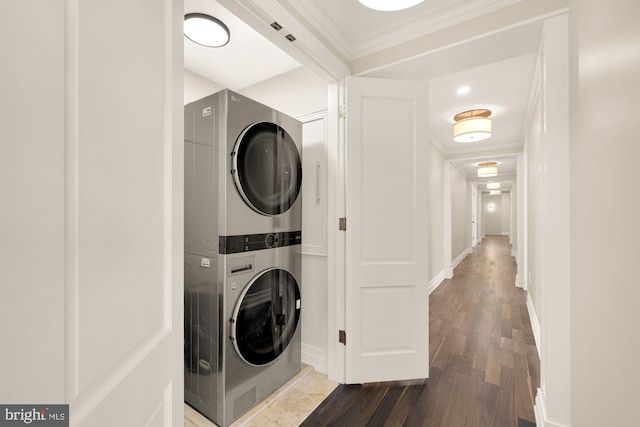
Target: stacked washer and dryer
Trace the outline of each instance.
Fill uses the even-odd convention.
[[[300,309],[301,299],[299,286],[301,275],[301,186],[302,182],[301,149],[302,127],[300,122],[275,110],[229,90],[224,90],[185,106],[185,401],[220,427],[226,427],[295,376],[301,369]]]

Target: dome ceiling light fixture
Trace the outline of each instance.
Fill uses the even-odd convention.
[[[197,44],[207,47],[215,48],[224,46],[230,41],[230,32],[228,27],[220,20],[210,15],[199,13],[190,13],[185,15],[184,20],[184,33],[187,38]]]
[[[488,117],[492,114],[491,110],[485,109],[475,109],[466,111],[465,111],[454,116],[454,120],[455,122],[453,128],[454,140],[455,142],[466,143],[485,140],[491,136],[492,128],[492,120]]]
[[[486,188],[489,190],[497,190],[501,188],[501,186],[500,182],[491,182],[486,184]]]
[[[425,0],[359,0],[360,3],[369,8],[374,10],[381,11],[396,11],[406,9],[414,6],[418,4],[423,2]]]
[[[482,162],[477,164],[478,168],[477,172],[479,177],[490,177],[497,176],[498,174],[497,162],[493,162],[489,161],[490,162]]]
[[[489,195],[499,195],[501,194],[501,190],[491,190],[489,193]]]

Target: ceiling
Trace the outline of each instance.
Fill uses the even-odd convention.
[[[542,27],[542,20],[530,20],[522,25],[516,25],[421,55],[364,73],[360,76],[422,81],[429,83],[429,127],[434,143],[452,164],[470,178],[476,177],[476,163],[493,159],[499,163],[500,176],[505,177],[503,188],[508,189],[516,173],[516,154],[522,147]],[[428,0],[407,10],[395,12],[379,12],[368,9],[355,0],[261,0],[273,5],[272,10],[285,9],[313,28],[312,32],[332,45],[332,50],[347,63],[435,32],[517,3],[524,0]],[[219,3],[230,5],[229,0],[185,0],[185,13],[194,12],[208,13],[224,21],[232,33],[230,44],[221,49],[208,49],[195,45],[185,38],[185,67],[225,87],[238,90],[301,66],[299,62],[235,16]],[[493,135],[487,140],[470,144],[454,143],[452,133],[453,115],[472,108],[492,109]],[[464,95],[457,95],[459,86],[467,86],[471,89]],[[247,67],[247,57],[261,66]],[[248,0],[239,0],[231,3],[244,3]]]

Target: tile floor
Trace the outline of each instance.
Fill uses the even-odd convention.
[[[330,380],[323,374],[317,372],[310,366],[306,366],[299,374],[275,392],[263,402],[232,424],[231,427],[296,427],[336,388],[338,384]],[[215,425],[185,403],[185,427],[214,427]]]

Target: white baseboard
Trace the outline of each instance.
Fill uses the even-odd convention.
[[[453,269],[450,267],[444,271],[444,275],[445,279],[452,279],[454,275],[453,273]]]
[[[526,290],[525,283],[524,279],[521,274],[516,274],[515,282],[515,286],[522,289]]]
[[[537,352],[539,357],[540,357],[541,329],[540,326],[531,297],[529,293],[527,293],[527,301],[526,303],[531,323],[533,333],[536,345]]]
[[[536,424],[537,427],[545,427],[545,415],[546,409],[542,391],[539,387],[537,390],[534,407],[534,411]]]
[[[512,249],[511,254],[512,257],[517,258],[517,251],[516,249]]]
[[[501,235],[506,236],[510,236],[510,232],[503,232],[505,231],[501,232]]]
[[[301,359],[302,363],[313,366],[315,370],[323,374],[327,374],[328,370],[328,365],[327,352],[319,348],[303,343],[302,342],[301,349]]]
[[[457,266],[467,255],[472,253],[473,249],[470,247],[466,249],[456,258],[456,259],[452,261],[450,268],[450,270],[454,270]]]
[[[428,290],[429,295],[438,288],[439,285],[447,278],[444,270],[442,270],[431,280],[429,281]]]
[[[546,402],[545,395],[542,389],[538,387],[537,391],[534,408],[534,412],[536,421],[536,427],[570,427],[569,425],[556,423],[552,422],[547,419]]]

